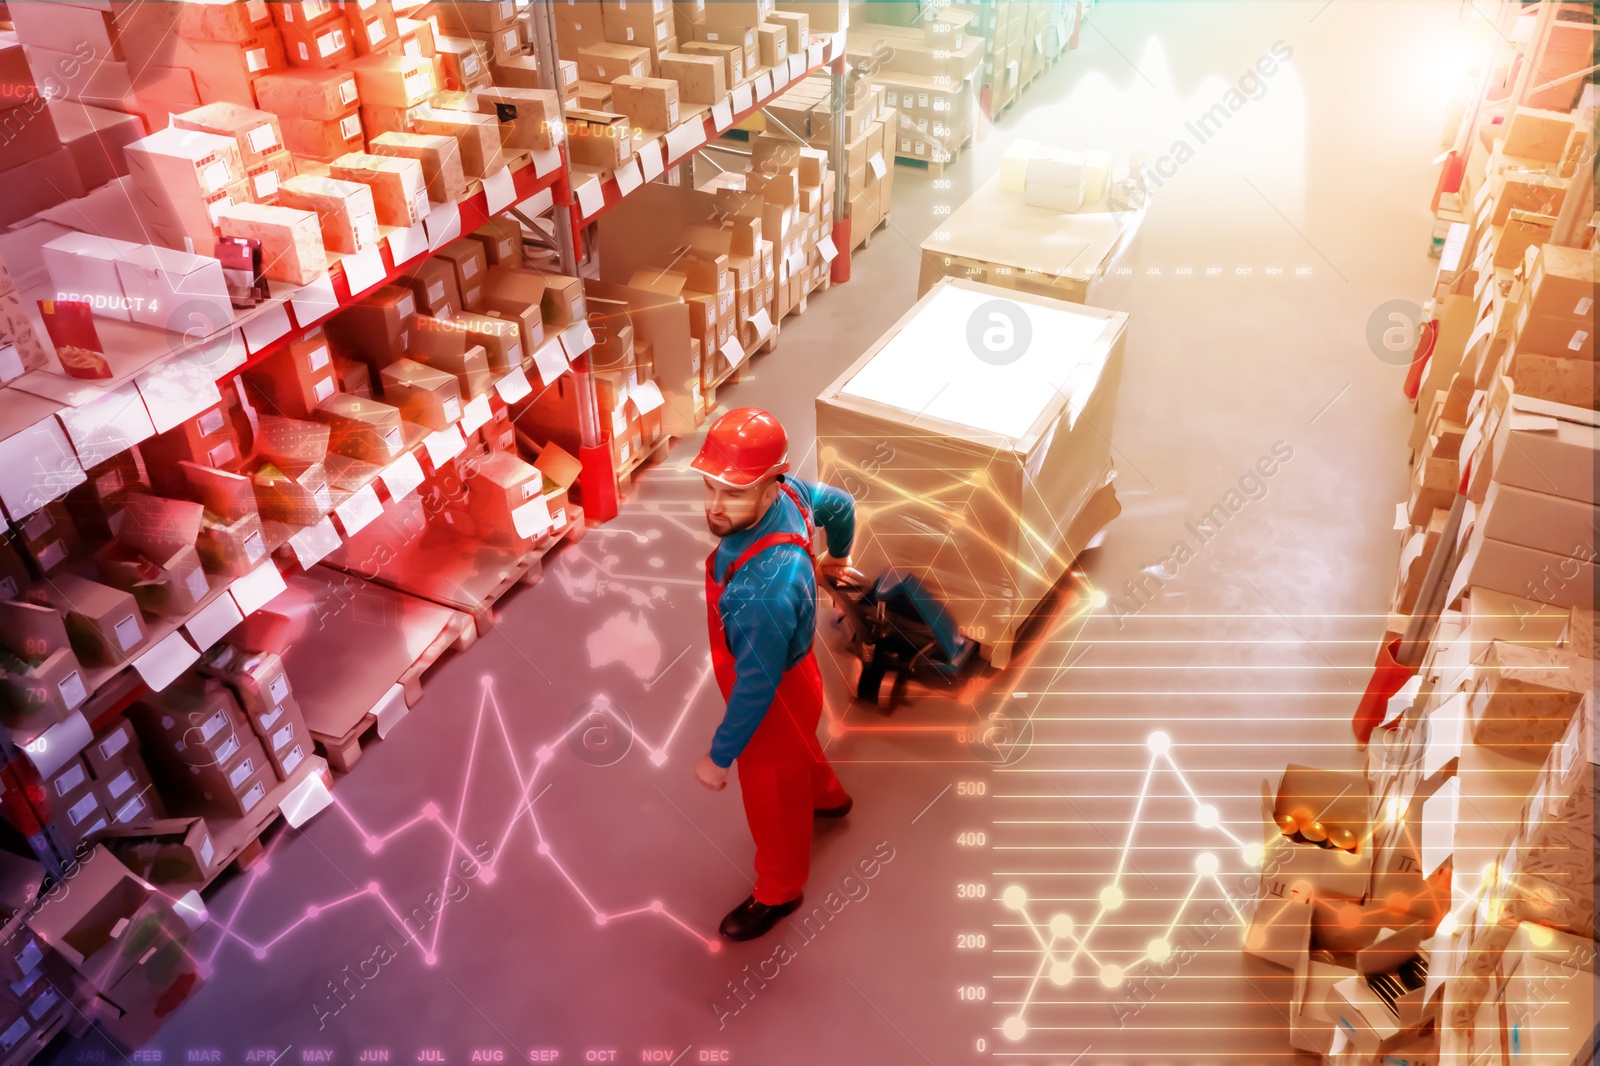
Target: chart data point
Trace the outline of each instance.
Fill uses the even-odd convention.
[[[1061,913],[1053,916],[1050,921],[1050,933],[1058,938],[1064,938],[1072,935],[1074,928],[1074,923],[1069,914]]]
[[[1107,988],[1117,988],[1123,983],[1124,975],[1122,968],[1114,964],[1107,964],[1101,968],[1099,979],[1102,985]]]
[[[1026,905],[1028,897],[1025,889],[1020,886],[1013,885],[1006,888],[1002,894],[1001,898],[1003,905],[1012,910],[1019,911]]]
[[[1202,804],[1196,809],[1195,820],[1201,828],[1215,828],[1219,823],[1219,813],[1216,807],[1208,804]]]
[[[1002,1025],[1002,1033],[1006,1039],[1013,1041],[1020,1041],[1027,1033],[1027,1025],[1023,1018],[1014,1016],[1006,1019]]]
[[[1102,889],[1099,897],[1101,906],[1107,911],[1115,911],[1123,905],[1126,899],[1125,895],[1119,887],[1112,885]]]
[[[1070,984],[1074,975],[1071,964],[1065,961],[1057,961],[1050,966],[1049,978],[1052,984],[1058,987],[1064,987]]]
[[[1165,962],[1171,957],[1172,951],[1170,943],[1166,939],[1158,938],[1153,940],[1147,945],[1146,954],[1151,961],[1158,963]]]
[[[1213,876],[1217,873],[1220,866],[1218,858],[1213,852],[1201,852],[1195,859],[1195,871],[1203,876]]]
[[[1164,731],[1155,731],[1147,739],[1147,747],[1154,755],[1165,755],[1170,751],[1172,742],[1169,734]]]

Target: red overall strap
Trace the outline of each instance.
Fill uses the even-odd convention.
[[[765,535],[755,542],[735,559],[728,569],[721,582],[717,582],[714,575],[715,551],[706,559],[708,581],[715,589],[719,600],[721,593],[736,571],[757,555],[769,548],[784,544],[794,545],[809,553],[810,549],[810,540],[797,533],[778,532]]]
[[[811,549],[811,542],[814,538],[814,529],[811,516],[807,508],[802,502],[797,492],[786,479],[780,478],[778,482],[780,488],[794,504],[800,514],[805,527],[805,535],[808,542],[806,546],[808,553]]]

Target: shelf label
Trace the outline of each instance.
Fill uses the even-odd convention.
[[[643,184],[643,177],[635,160],[630,159],[615,171],[615,175],[620,195],[628,195]]]
[[[567,371],[569,362],[558,337],[548,340],[533,351],[533,360],[541,380],[547,386],[552,384],[559,376]],[[526,384],[526,376],[522,379]]]
[[[427,253],[429,249],[426,226],[422,222],[414,226],[396,231],[390,235],[388,240],[391,259],[398,266]]]
[[[732,92],[732,108],[735,114],[742,114],[750,109],[754,104],[751,86],[747,83],[736,86]]]
[[[652,380],[647,380],[638,384],[630,393],[630,397],[642,417],[665,405],[665,399],[657,383]]]
[[[224,594],[196,612],[183,627],[197,647],[210,648],[244,618],[233,598]]]
[[[768,311],[764,306],[749,318],[749,323],[755,328],[757,337],[763,337],[771,330],[773,325]]]
[[[793,81],[801,77],[805,72],[807,66],[804,55],[798,53],[787,56],[787,76],[789,81]]]
[[[731,336],[721,347],[720,351],[732,367],[737,367],[745,360],[746,354],[738,339]]]
[[[459,206],[456,202],[434,204],[422,224],[426,230],[430,249],[436,250],[456,239],[461,233],[461,220]]]
[[[330,517],[324,516],[315,525],[303,528],[291,537],[290,546],[303,570],[308,569],[340,546],[341,539]]]
[[[346,256],[341,260],[351,295],[357,296],[385,281],[385,270],[379,246],[373,245],[359,252]],[[398,233],[390,237],[391,249],[397,248],[396,239],[402,235]],[[395,254],[396,263],[404,262],[404,258]]]
[[[304,327],[332,314],[339,309],[338,298],[330,275],[324,274],[291,295],[289,300],[296,322]]]
[[[887,169],[885,162],[881,153],[875,153],[867,162],[875,177],[880,180],[885,176]]]
[[[423,439],[423,444],[428,453],[430,461],[436,470],[461,453],[465,447],[465,442],[458,428],[450,426],[445,429],[430,434]]]
[[[579,321],[566,326],[559,335],[560,340],[569,362],[574,361],[594,346],[595,340],[593,333],[587,321]]]
[[[809,46],[807,50],[807,67],[815,67],[822,63],[824,58],[824,46],[820,43],[816,43]]]
[[[289,332],[292,327],[287,307],[282,301],[266,305],[258,313],[242,324],[241,328],[247,351],[253,355]]]
[[[837,249],[830,235],[825,235],[817,242],[817,248],[822,258],[825,263],[831,263],[838,255]]]
[[[369,524],[382,513],[383,508],[373,487],[369,484],[356,491],[335,509],[334,513],[346,537],[350,537]],[[459,441],[459,433],[455,434]]]
[[[598,176],[592,176],[576,189],[576,199],[580,209],[580,213],[583,218],[587,219],[599,213],[604,206],[603,187]]]
[[[553,192],[549,189],[543,189],[516,205],[522,212],[530,216],[538,216],[550,211],[553,205]]]
[[[174,631],[143,653],[134,663],[134,668],[141,678],[152,690],[160,693],[200,658],[200,654],[180,629]]]
[[[657,140],[653,140],[638,149],[636,158],[646,182],[652,181],[661,176],[664,171],[661,143]]]
[[[680,124],[668,133],[666,139],[667,148],[666,153],[668,164],[675,162],[706,142],[705,124],[701,118],[697,117]]]
[[[460,421],[460,426],[464,433],[473,433],[491,420],[492,414],[487,393],[474,398],[466,403],[463,408]]]
[[[379,477],[392,501],[398,502],[405,499],[422,484],[424,477],[421,467],[414,454],[408,452],[393,461],[380,473]]]
[[[772,78],[769,72],[764,71],[754,80],[754,91],[757,102],[765,102],[773,93],[773,87]]]
[[[513,404],[531,394],[532,388],[522,367],[517,367],[501,378],[495,385],[496,392],[506,404]]]
[[[541,178],[550,173],[561,168],[561,154],[558,146],[545,150],[539,150],[531,152],[531,158],[536,177]]]
[[[733,112],[729,100],[725,98],[713,105],[711,112],[715,129],[720,133],[730,127],[733,123]]]
[[[264,560],[252,571],[236,579],[229,587],[229,592],[242,613],[248,616],[288,589],[278,567],[269,558]],[[375,503],[376,497],[369,486],[360,491],[371,494]]]
[[[515,180],[509,167],[504,167],[495,173],[484,178],[483,185],[487,210],[490,215],[498,214],[516,201]]]
[[[551,520],[547,503],[541,494],[512,510],[513,525],[518,535],[526,539],[532,539],[541,535],[550,528]]]

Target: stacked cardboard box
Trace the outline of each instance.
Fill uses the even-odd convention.
[[[846,182],[847,215],[851,220],[851,247],[859,246],[888,217],[892,204],[893,169],[898,112],[887,103],[890,92],[863,75],[848,81],[845,115],[845,150],[840,179]],[[831,150],[833,130],[828,78],[813,77],[777,99],[768,109],[769,127],[754,143],[753,166],[757,169],[783,142],[801,139],[826,152]],[[825,217],[831,214],[831,203],[824,210]]]
[[[977,82],[983,58],[984,40],[967,34],[960,17],[928,19],[919,28],[866,24],[853,28],[846,51],[853,63],[879,67],[875,80],[887,91],[886,106],[898,112],[894,151],[896,156],[941,165],[954,159],[958,150],[970,141],[976,129]]]

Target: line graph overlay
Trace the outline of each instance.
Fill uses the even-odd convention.
[[[381,832],[372,829],[334,792],[331,806],[359,837],[367,853],[376,855],[420,827],[433,826],[448,840],[439,887],[442,894],[459,854],[478,862],[478,856],[462,837],[462,823],[486,725],[496,725],[516,783],[492,860],[480,863],[478,879],[487,885],[495,879],[495,870],[520,823],[527,820],[531,849],[556,872],[599,927],[628,918],[650,915],[679,929],[714,954],[722,949],[719,940],[702,934],[658,900],[614,910],[603,908],[555,852],[534,809],[542,790],[535,791],[558,746],[587,723],[581,718],[535,749],[532,768],[525,770],[497,699],[492,678],[484,676],[482,697],[471,730],[470,746],[454,815],[450,818],[431,800],[423,804],[418,813]],[[405,918],[381,884],[373,880],[355,891],[306,907],[301,915],[271,935],[261,939],[249,938],[237,929],[252,893],[272,868],[272,853],[295,833],[278,835],[261,861],[249,870],[235,905],[225,919],[211,918],[221,935],[206,961],[211,964],[228,943],[237,943],[259,960],[266,958],[275,945],[333,910],[370,899],[383,912],[403,925]],[[661,745],[651,744],[604,699],[596,706],[639,742],[654,767],[665,765],[667,747],[684,719],[680,716]],[[426,965],[436,965],[446,912],[442,910],[434,917],[429,938],[412,937]],[[685,714],[704,681],[703,675],[687,697]]]
[[[1111,878],[1099,891],[1095,915],[1085,927],[1063,910],[1039,921],[1027,890],[1017,883],[1004,887],[999,900],[1002,906],[1018,915],[1037,947],[1038,959],[1015,1013],[1004,1018],[999,1029],[1008,1042],[1020,1041],[1029,1033],[1028,1013],[1044,981],[1056,988],[1065,988],[1081,977],[1092,975],[1106,989],[1120,988],[1128,972],[1145,962],[1161,964],[1173,956],[1172,938],[1186,911],[1198,899],[1224,901],[1241,927],[1249,921],[1220,878],[1221,860],[1214,850],[1196,849],[1193,877],[1160,934],[1150,940],[1138,956],[1114,961],[1097,955],[1090,946],[1109,916],[1123,909],[1130,900],[1122,885],[1154,777],[1160,769],[1175,776],[1193,805],[1195,825],[1215,833],[1237,849],[1246,865],[1253,869],[1262,865],[1264,847],[1259,843],[1248,843],[1221,821],[1216,807],[1202,800],[1172,755],[1172,740],[1165,731],[1155,731],[1145,741],[1150,753]],[[1201,894],[1209,886],[1217,895]]]

